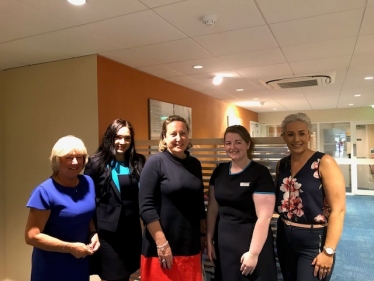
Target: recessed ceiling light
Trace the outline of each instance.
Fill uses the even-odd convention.
[[[195,69],[201,69],[204,67],[201,65],[196,65],[192,67]]]
[[[238,92],[244,91],[245,90],[240,88],[235,90]]]
[[[277,110],[277,108],[273,108],[273,110]]]
[[[362,95],[358,94],[353,95],[356,97],[360,97]]]
[[[86,4],[86,0],[67,0],[68,2],[74,5],[81,5]]]
[[[352,106],[355,104],[351,103],[347,105]]]
[[[373,80],[374,77],[373,76],[369,76],[364,78],[366,80]]]
[[[220,85],[222,83],[223,79],[223,77],[219,75],[218,75],[214,77],[213,80],[213,84],[216,85]]]

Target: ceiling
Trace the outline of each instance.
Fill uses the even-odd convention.
[[[84,6],[74,6],[63,0],[0,0],[0,69],[5,70],[13,68],[95,54],[103,56],[142,71],[213,97],[238,105],[256,112],[331,109],[357,107],[368,107],[374,103],[374,80],[364,80],[365,76],[374,76],[374,0],[277,0],[114,0],[89,0]],[[259,80],[270,80],[298,76],[333,74],[335,82],[328,85],[276,90],[265,87]],[[203,19],[211,14],[217,18],[213,27],[206,26]],[[212,85],[212,78],[219,74],[224,76],[221,86]],[[264,105],[255,107],[242,104],[254,100],[260,101]],[[203,69],[194,69],[193,65],[202,65]]]

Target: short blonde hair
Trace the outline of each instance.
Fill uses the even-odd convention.
[[[50,157],[51,167],[54,175],[58,173],[59,167],[59,158],[73,153],[77,153],[83,156],[85,164],[87,163],[88,159],[87,154],[88,156],[87,150],[82,140],[72,135],[68,135],[61,138],[56,142],[52,149]]]

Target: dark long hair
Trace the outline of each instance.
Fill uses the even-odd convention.
[[[126,127],[130,130],[131,140],[130,147],[126,151],[124,157],[129,162],[130,175],[135,178],[139,179],[141,171],[145,162],[145,158],[141,155],[136,152],[135,145],[134,134],[135,136],[134,130],[130,122],[126,120],[122,119],[115,119],[107,128],[106,132],[105,132],[100,145],[95,153],[95,156],[98,156],[98,162],[99,174],[103,173],[107,165],[112,165],[116,160],[116,149],[114,144],[117,133],[121,128]]]
[[[241,125],[233,125],[228,127],[227,127],[224,133],[224,135],[223,140],[225,144],[225,138],[227,133],[235,133],[239,135],[247,144],[250,143],[250,146],[248,150],[247,149],[247,154],[248,158],[251,158],[253,153],[255,144],[254,144],[250,135],[250,134],[246,128]]]

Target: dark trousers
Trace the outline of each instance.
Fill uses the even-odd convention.
[[[319,274],[314,278],[314,266],[311,264],[315,257],[322,251],[326,236],[326,227],[322,228],[302,228],[286,225],[279,217],[277,225],[277,237],[276,241],[277,249],[277,254],[284,281],[321,281],[319,278]],[[325,278],[321,280],[326,281],[330,280],[332,271],[331,269],[331,273]],[[335,264],[335,255],[334,257],[334,262]]]

